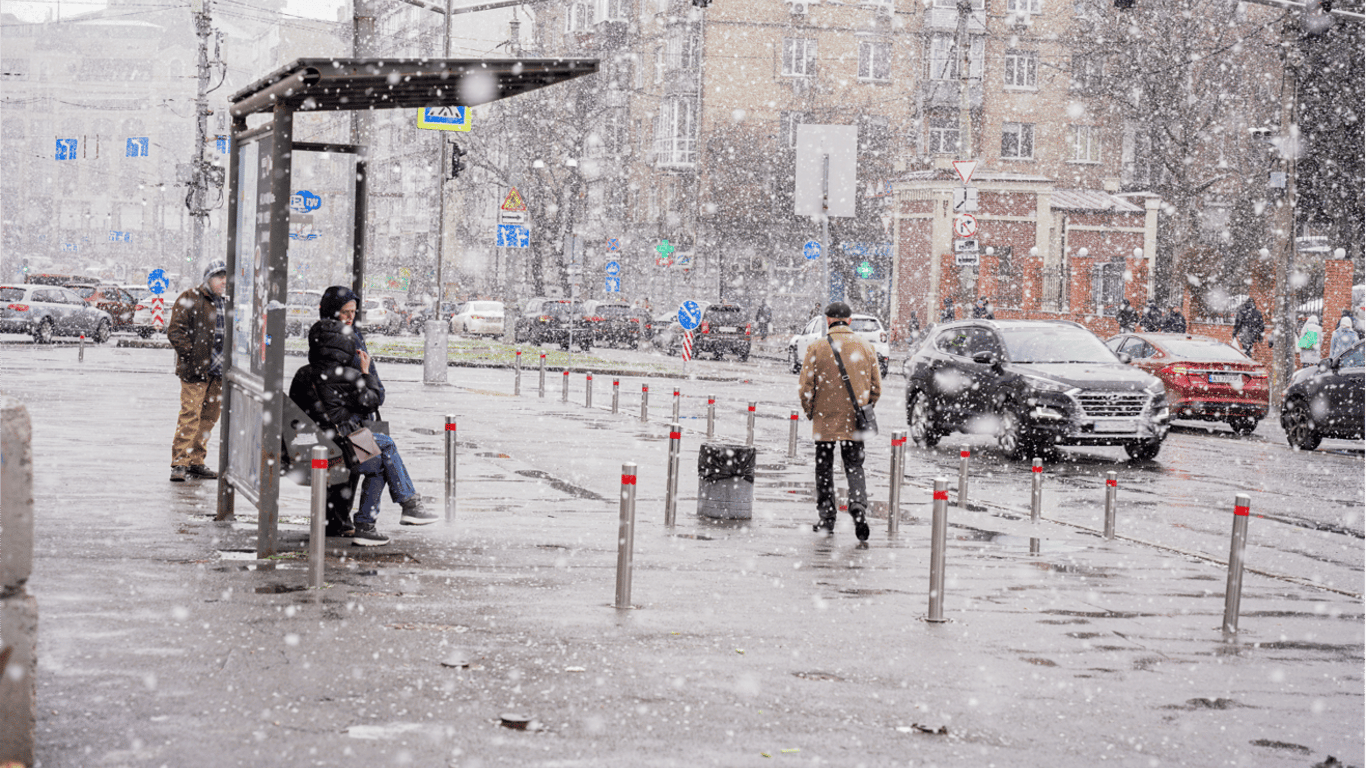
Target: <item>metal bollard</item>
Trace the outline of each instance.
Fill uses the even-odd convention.
[[[1249,494],[1236,494],[1228,569],[1223,626],[1223,634],[1225,641],[1236,640],[1240,607],[1244,556],[1249,518],[1250,498]]]
[[[899,526],[900,510],[901,487],[904,473],[904,459],[906,440],[906,430],[893,430],[891,442],[891,455],[890,474],[888,534],[894,535],[898,533]]]
[[[612,402],[611,411],[614,416],[619,413],[619,380],[614,377],[612,387]]]
[[[678,488],[679,481],[678,477],[679,469],[681,432],[679,423],[675,421],[670,426],[667,481],[665,507],[665,526],[670,527],[675,526]]]
[[[78,362],[83,362],[84,357],[85,345],[85,335],[81,333],[79,341]]]
[[[326,511],[329,448],[316,444],[311,451],[311,512],[309,548],[309,588],[320,589],[324,586],[324,570]]]
[[[520,349],[515,351],[514,366],[515,375],[514,382],[514,396],[520,396],[521,390],[522,358],[522,352]]]
[[[969,447],[965,445],[960,448],[960,462],[957,501],[957,506],[961,509],[966,510],[968,505],[968,475],[970,452]]]
[[[1115,531],[1115,519],[1117,488],[1117,473],[1109,470],[1106,474],[1104,535],[1104,540],[1113,540]]]
[[[1031,515],[1031,522],[1037,525],[1041,517],[1042,497],[1042,459],[1034,458],[1032,466]],[[1030,555],[1036,555],[1040,554],[1040,539],[1036,537],[1030,537]]]
[[[562,402],[567,404],[569,393],[569,377],[570,373],[567,368],[563,371],[562,380]]]
[[[456,417],[452,415],[446,415],[445,421],[445,514],[447,523],[453,522],[456,514],[457,453],[457,436]]]
[[[538,395],[542,400],[545,396],[546,374],[546,353],[542,352],[540,356],[539,380]]]
[[[746,445],[751,447],[754,443],[755,422],[756,412],[756,402],[748,402],[747,432],[747,438]]]
[[[707,428],[706,435],[708,442],[714,438],[715,414],[715,395],[708,395],[707,420]]]
[[[794,459],[797,457],[797,447],[799,423],[799,411],[795,409],[791,411],[789,436],[787,458]]]
[[[634,533],[637,468],[636,463],[624,463],[622,467],[619,525],[615,608],[630,608],[631,582],[633,562],[633,543]]]
[[[593,376],[591,372],[588,372],[586,376],[586,384],[585,407],[590,408],[592,407],[593,383]]]
[[[648,397],[649,391],[648,384],[642,384],[642,392],[641,409],[640,422],[648,422]]]
[[[680,391],[678,387],[674,387],[673,392],[672,419],[673,422],[680,422]]]
[[[941,623],[945,621],[943,617],[943,601],[947,516],[948,507],[947,478],[940,477],[934,480],[933,493],[933,510],[931,540],[929,612],[926,620],[933,623]]]

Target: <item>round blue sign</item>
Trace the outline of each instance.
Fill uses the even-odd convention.
[[[612,276],[620,275],[620,266],[618,262],[614,261],[611,261],[606,264],[606,274]]]
[[[820,258],[822,247],[820,241],[810,240],[805,243],[803,249],[803,254],[806,260],[814,260]]]
[[[169,281],[166,277],[163,269],[158,268],[151,271],[148,276],[148,289],[155,295],[161,295],[169,285]]]
[[[683,303],[680,308],[678,314],[678,320],[683,329],[688,330],[696,329],[700,323],[702,311],[698,304],[694,301],[690,300]]]

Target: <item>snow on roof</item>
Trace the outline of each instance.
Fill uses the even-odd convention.
[[[1051,208],[1056,209],[1079,211],[1110,211],[1124,213],[1143,213],[1145,209],[1124,199],[1100,190],[1080,190],[1054,189],[1051,196]]]

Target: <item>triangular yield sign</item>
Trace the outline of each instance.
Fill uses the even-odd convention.
[[[965,160],[955,160],[952,164],[965,185],[969,183],[978,164],[978,161],[974,160],[969,161]]]
[[[500,207],[503,211],[527,211],[526,205],[519,193],[517,189],[513,187],[508,194]]]

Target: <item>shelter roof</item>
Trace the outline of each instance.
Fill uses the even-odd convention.
[[[1127,213],[1144,213],[1144,207],[1101,190],[1054,189],[1051,195],[1051,207],[1056,210],[1089,211]]]

